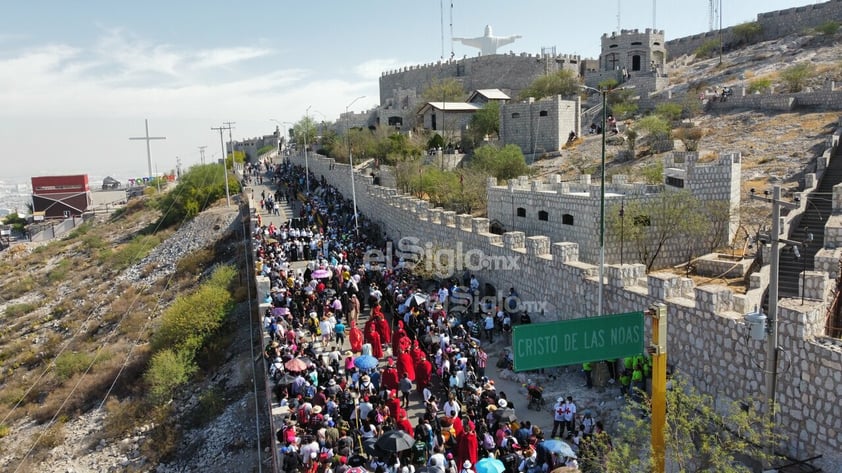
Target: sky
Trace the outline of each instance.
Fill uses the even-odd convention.
[[[232,121],[234,141],[272,133],[279,122],[298,122],[308,110],[312,120],[334,122],[357,97],[350,110],[359,112],[379,106],[378,79],[382,72],[404,66],[430,63],[449,57],[475,56],[479,52],[449,38],[481,36],[487,24],[497,36],[522,35],[521,39],[500,49],[500,53],[540,53],[542,47],[555,47],[557,52],[597,58],[602,34],[621,29],[663,28],[667,40],[708,31],[709,25],[709,0],[625,0],[592,2],[565,0],[461,0],[443,1],[322,0],[318,2],[261,1],[225,2],[219,0],[119,2],[111,0],[35,0],[7,2],[0,17],[0,146],[4,154],[0,181],[28,182],[30,176],[85,173],[100,179],[108,174],[122,180],[148,175],[145,142],[127,139],[145,135],[144,120],[148,118],[150,135],[167,137],[150,143],[154,174],[172,171],[180,160],[183,169],[200,162],[199,146],[206,146],[205,161],[217,160],[222,154],[219,133],[210,129]],[[723,27],[755,20],[758,13],[816,3],[796,0],[715,0],[721,7]]]

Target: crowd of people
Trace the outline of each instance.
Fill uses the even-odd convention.
[[[360,231],[356,232],[352,205],[335,189],[311,175],[309,181],[314,187],[307,192],[303,170],[285,161],[270,172],[278,196],[286,196],[294,205],[294,216],[282,225],[259,225],[253,236],[256,252],[256,271],[269,279],[270,291],[265,296],[264,328],[268,338],[265,355],[274,387],[273,404],[287,414],[276,434],[283,471],[316,473],[372,470],[377,473],[413,472],[423,466],[440,473],[481,473],[476,465],[484,456],[501,460],[507,473],[545,473],[561,466],[577,467],[576,456],[548,437],[538,426],[516,420],[514,403],[485,373],[488,356],[482,345],[480,326],[489,340],[510,315],[489,310],[460,319],[447,312],[447,298],[456,290],[476,290],[473,276],[465,289],[453,281],[426,292],[421,282],[397,260],[393,265],[372,266],[363,259],[368,249],[383,246],[370,222],[359,216]],[[575,424],[575,404],[572,413],[566,411],[556,434],[579,446],[579,458],[588,451],[587,444],[610,443],[599,422]]]

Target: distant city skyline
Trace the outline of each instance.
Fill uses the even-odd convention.
[[[708,1],[664,2],[629,0],[599,4],[534,0],[515,5],[501,0],[461,0],[415,3],[410,11],[403,2],[359,2],[281,3],[262,0],[238,6],[213,0],[197,4],[150,0],[141,6],[98,0],[80,3],[51,0],[40,2],[13,2],[6,6],[0,24],[0,140],[7,158],[0,179],[27,182],[30,176],[81,173],[123,180],[147,175],[146,143],[127,139],[144,135],[144,119],[149,119],[149,134],[168,138],[151,144],[153,167],[161,174],[175,169],[177,156],[186,168],[200,162],[199,146],[205,146],[206,163],[221,158],[219,135],[209,130],[225,121],[235,122],[235,141],[272,133],[277,122],[298,122],[309,106],[311,118],[334,122],[354,98],[365,95],[351,109],[358,112],[379,106],[378,78],[383,72],[405,66],[476,55],[476,50],[449,38],[481,36],[487,24],[500,36],[522,36],[513,44],[501,47],[499,53],[540,53],[542,47],[555,47],[558,54],[577,54],[585,58],[598,58],[601,35],[618,29],[663,28],[667,40],[708,31]],[[722,3],[723,27],[755,20],[758,13],[816,3],[804,1],[752,0]]]

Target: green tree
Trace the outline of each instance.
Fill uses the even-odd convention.
[[[576,73],[569,70],[563,69],[551,74],[541,76],[537,78],[527,87],[521,91],[519,96],[522,101],[531,96],[537,100],[546,97],[550,97],[558,95],[565,96],[576,95],[580,89],[580,83]]]
[[[680,120],[682,115],[683,110],[681,105],[677,103],[673,102],[664,102],[657,105],[655,109],[655,114],[661,117],[670,122],[676,122]]]
[[[172,348],[179,352],[194,354],[203,346],[208,336],[218,330],[226,316],[233,307],[233,299],[224,282],[226,279],[230,285],[234,272],[223,266],[216,270],[210,283],[202,285],[197,291],[189,295],[178,297],[165,311],[161,318],[161,325],[152,340],[152,348],[157,351],[168,348]]]
[[[3,220],[3,224],[7,225],[11,225],[14,230],[18,232],[22,232],[27,223],[26,219],[21,216],[16,212],[15,212],[6,216]]]
[[[420,157],[423,152],[422,148],[412,141],[409,136],[399,133],[392,133],[382,141],[382,151],[383,161],[388,164],[394,164],[403,161]]]
[[[827,21],[814,29],[819,33],[827,36],[831,36],[835,35],[838,31],[840,26],[838,22],[832,21]]]
[[[712,57],[715,54],[719,52],[720,48],[720,39],[708,39],[701,44],[693,53],[697,59],[704,59]]]
[[[748,84],[747,91],[748,94],[752,94],[766,92],[771,88],[772,84],[772,80],[769,78],[759,78],[752,81]]]
[[[447,79],[437,80],[430,84],[421,94],[422,103],[431,102],[462,102],[467,98],[467,94],[462,83],[454,78],[445,78]]]
[[[682,376],[674,376],[670,381],[671,386],[666,393],[665,458],[670,471],[695,472],[750,473],[751,469],[741,464],[737,460],[747,457],[765,463],[775,460],[764,451],[764,447],[775,444],[782,437],[774,432],[774,426],[752,400],[733,402],[720,411],[716,409],[717,404],[711,396],[697,392]],[[635,473],[648,473],[654,470],[654,456],[651,448],[651,402],[646,398],[639,402],[630,401],[621,413],[621,419],[607,449],[608,436],[598,438],[580,450],[580,464],[584,471],[597,471]]]
[[[207,164],[193,166],[181,176],[176,186],[172,191],[162,194],[152,201],[152,205],[163,213],[158,222],[160,226],[167,227],[193,217],[211,205],[217,200],[225,196],[225,179],[222,166],[218,164]],[[229,171],[227,176],[230,195],[240,192],[239,182]]]
[[[761,37],[762,29],[761,25],[757,22],[746,22],[734,26],[732,29],[732,33],[734,38],[738,44],[749,44],[754,42]]]
[[[247,156],[245,151],[240,151],[236,150],[232,153],[228,153],[226,157],[226,164],[229,171],[233,169],[233,163],[243,164],[246,160]]]
[[[489,101],[484,107],[480,109],[471,117],[470,126],[470,130],[476,143],[482,142],[485,136],[494,137],[499,136],[500,110],[500,103],[497,101]]]
[[[318,128],[313,119],[308,116],[306,116],[293,125],[293,138],[299,149],[303,149],[306,141],[307,146],[314,145],[318,132]]]
[[[814,69],[812,65],[806,62],[803,62],[789,67],[785,69],[780,73],[780,77],[788,87],[790,92],[794,93],[802,90],[806,81],[813,73]]]
[[[669,123],[663,117],[656,115],[650,115],[638,120],[635,124],[635,129],[639,131],[645,132],[658,138],[664,138],[669,137],[671,130]]]
[[[144,379],[148,387],[147,395],[150,402],[156,405],[161,405],[171,400],[176,389],[187,382],[192,374],[196,372],[197,368],[190,355],[169,349],[165,349],[153,355],[148,368],[144,375]]]
[[[671,242],[679,238],[696,236],[704,222],[700,217],[698,200],[687,191],[683,190],[674,192],[670,191],[658,193],[649,198],[625,201],[624,217],[619,216],[619,204],[615,204],[613,210],[605,212],[608,216],[607,224],[614,239],[618,240],[621,234],[627,246],[637,257],[638,262],[646,266],[647,272],[652,270],[661,251]]]
[[[522,151],[517,145],[510,144],[500,148],[490,145],[485,145],[476,149],[474,155],[471,159],[470,166],[475,169],[481,170],[494,177],[500,180],[507,180],[523,175],[529,175],[531,171],[529,167],[526,163]]]

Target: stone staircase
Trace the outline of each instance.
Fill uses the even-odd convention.
[[[842,158],[838,149],[822,178],[818,188],[810,195],[806,209],[797,225],[793,226],[788,239],[801,242],[807,241],[811,233],[814,239],[798,250],[801,258],[796,258],[794,249],[788,246],[781,250],[779,273],[779,297],[799,297],[799,289],[800,273],[805,270],[809,271],[814,269],[814,258],[819,249],[823,248],[824,242],[825,225],[832,212],[832,187],[842,182]]]

